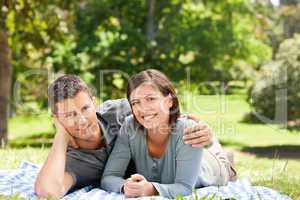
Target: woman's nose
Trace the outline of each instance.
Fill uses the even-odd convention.
[[[147,114],[147,112],[152,110],[152,106],[147,102],[145,101],[141,103],[140,108],[140,112],[146,112]]]

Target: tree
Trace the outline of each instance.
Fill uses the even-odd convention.
[[[299,5],[299,1],[297,0],[281,0],[280,3],[280,8],[281,16],[283,19],[283,27],[285,38],[289,38],[293,37],[294,33],[299,33],[300,31],[300,24],[299,26],[300,19],[300,15],[299,13],[300,9],[298,5]]]
[[[257,20],[254,5],[245,0],[221,1],[214,0],[210,1],[195,1],[191,0],[177,1],[136,0],[128,1],[112,0],[108,1],[91,0],[83,1],[74,8],[75,20],[75,32],[72,39],[67,43],[62,45],[66,51],[62,53],[53,52],[53,65],[56,70],[65,69],[68,73],[72,72],[89,76],[93,85],[100,86],[99,70],[116,69],[131,74],[149,67],[156,68],[163,71],[175,81],[185,80],[185,69],[190,68],[192,81],[223,81],[227,82],[233,79],[245,79],[239,75],[233,72],[242,65],[250,68],[260,64],[270,57],[270,48],[258,39],[253,33]],[[113,89],[114,76],[104,76],[106,88],[102,88],[101,93],[108,93],[107,97],[115,97],[117,87]],[[76,66],[75,68],[69,67],[64,66]]]
[[[69,30],[68,21],[72,20],[70,17],[68,10],[72,10],[73,3],[66,1],[59,1],[47,0],[42,3],[32,0],[20,0],[16,1],[2,0],[0,7],[0,59],[0,141],[2,145],[6,143],[8,137],[7,128],[9,105],[14,108],[18,108],[16,104],[12,103],[13,97],[11,93],[11,86],[17,82],[23,85],[18,94],[22,98],[23,102],[30,101],[34,102],[45,107],[47,104],[47,94],[48,78],[47,73],[34,73],[30,76],[26,76],[27,72],[40,72],[47,71],[51,66],[51,62],[49,62],[49,52],[58,47],[56,46],[58,40],[62,43],[69,39]],[[21,104],[20,108],[26,107],[26,104]],[[33,84],[37,87],[32,87]]]
[[[52,63],[50,55],[55,50],[59,50],[62,45],[57,44],[63,44],[68,42],[74,33],[71,33],[72,27],[72,8],[73,4],[72,1],[46,0],[42,3],[34,0],[19,0],[12,2],[7,12],[6,24],[12,53],[13,77],[12,76],[13,85],[19,84],[20,86],[18,93],[19,101],[15,101],[15,94],[11,99],[13,103],[11,104],[12,108],[18,112],[20,111],[26,114],[31,113],[36,110],[31,108],[33,103],[37,108],[45,108],[47,104],[48,70],[52,70]],[[74,56],[70,56],[70,60],[75,57]],[[65,68],[71,67],[66,64]],[[35,84],[35,88],[31,86]]]
[[[295,121],[300,119],[300,75],[300,34],[295,34],[293,38],[287,39],[280,44],[279,49],[275,57],[275,59],[264,65],[261,69],[256,79],[254,86],[250,89],[248,99],[249,102],[254,109],[256,116],[263,116],[263,118],[272,119],[273,122],[280,123],[286,123],[287,121]]]
[[[41,3],[34,0],[17,0],[10,8],[6,22],[12,49],[13,81],[21,82],[24,87],[20,92],[24,102],[36,102],[45,108],[47,104],[47,97],[46,88],[48,83],[47,77],[24,77],[25,72],[35,69],[50,69],[56,72],[73,73],[81,75],[84,80],[94,86],[107,98],[119,97],[124,93],[125,77],[114,74],[101,76],[101,70],[118,70],[130,75],[149,67],[156,68],[164,72],[175,81],[180,81],[186,78],[185,72],[188,67],[191,72],[191,81],[195,82],[206,81],[222,81],[227,82],[233,79],[243,80],[248,78],[242,75],[245,70],[261,64],[269,57],[269,47],[262,42],[253,32],[257,24],[256,9],[253,3],[246,0],[219,1],[189,0],[178,1],[134,0],[129,1],[121,0],[90,0],[72,1],[46,0]],[[15,109],[19,110],[27,106],[21,106]],[[29,87],[36,84],[38,87]],[[242,73],[234,73],[238,71]]]
[[[2,11],[0,17],[1,15],[0,24],[1,27],[0,32],[0,92],[1,90],[0,97],[0,147],[4,146],[7,142],[8,138],[8,124],[9,102],[10,97],[11,77],[12,72],[11,65],[11,59],[10,48],[8,44],[8,35],[5,22],[7,12]],[[1,7],[4,11],[8,9],[9,7],[9,1],[2,1],[2,5]]]

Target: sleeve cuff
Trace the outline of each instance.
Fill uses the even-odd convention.
[[[126,180],[123,180],[120,184],[119,192],[120,194],[124,194],[124,188],[123,190],[124,186]]]
[[[64,172],[67,173],[72,177],[73,181],[72,185],[69,190],[70,192],[72,190],[77,183],[77,178],[74,172],[67,170]]]
[[[164,196],[164,194],[160,187],[160,184],[156,182],[151,182],[151,183],[154,187],[158,193],[159,196]]]

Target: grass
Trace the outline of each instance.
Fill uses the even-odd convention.
[[[221,140],[225,148],[235,152],[235,163],[240,179],[249,179],[253,185],[269,187],[289,196],[293,199],[300,199],[300,131],[288,131],[277,125],[255,124],[251,124],[243,122],[243,118],[245,114],[250,112],[250,108],[243,95],[235,95],[221,96],[213,95],[211,96],[200,96],[181,98],[187,102],[182,107],[185,112],[196,113],[211,126],[214,132]],[[45,112],[40,115],[27,117],[21,116],[14,117],[10,120],[9,129],[10,147],[4,149],[0,149],[0,169],[17,169],[22,159],[37,163],[41,163],[45,160],[51,144],[54,130],[52,125],[50,116]],[[15,199],[13,198],[5,198],[0,195],[0,199]]]
[[[247,103],[244,95],[237,95],[219,96],[216,95],[212,96],[197,96],[194,98],[188,96],[190,104],[185,104],[184,108],[186,112],[192,112],[197,114],[212,127],[215,133],[227,150],[235,151],[235,161],[239,176],[239,178],[251,180],[252,184],[269,187],[273,188],[289,196],[293,199],[300,199],[300,132],[283,129],[279,125],[259,124],[251,124],[243,122],[243,117],[251,111],[250,107]]]

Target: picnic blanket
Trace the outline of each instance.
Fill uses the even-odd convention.
[[[232,199],[253,200],[291,200],[291,198],[287,196],[279,194],[278,192],[272,189],[266,187],[258,186],[252,186],[248,180],[239,180],[235,182],[230,182],[227,186],[217,187],[214,186],[197,189],[193,195],[195,198],[197,194],[198,199],[205,197],[212,197],[216,199],[227,199],[234,198]],[[17,196],[22,197],[28,199],[38,199],[34,191],[34,182],[40,167],[39,165],[25,161],[22,161],[18,170],[0,170],[0,195],[9,196]],[[62,200],[98,200],[102,199],[109,200],[124,200],[125,198],[123,195],[115,193],[110,193],[103,190],[96,188],[86,187],[65,196]],[[158,196],[156,197],[149,197],[137,198],[140,199],[148,199],[161,200],[166,199]],[[185,199],[192,199],[191,196]]]

